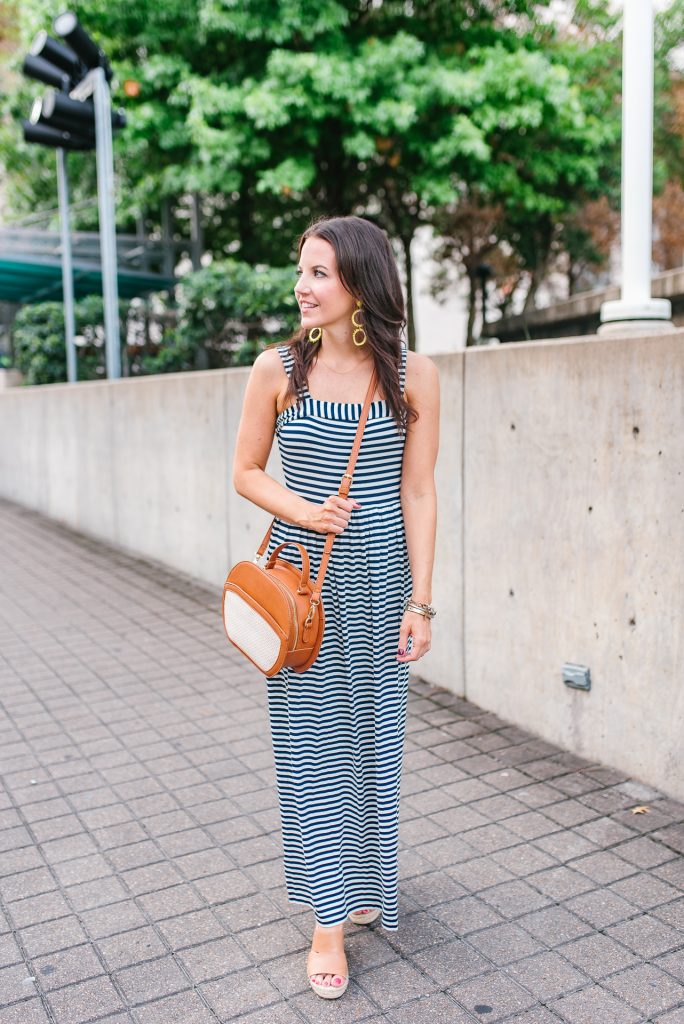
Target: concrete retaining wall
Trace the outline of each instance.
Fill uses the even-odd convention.
[[[434,645],[415,672],[582,756],[616,766],[682,800],[684,794],[684,331],[653,338],[594,337],[476,349],[433,357],[441,373],[442,403],[437,554],[434,581]],[[235,560],[252,555],[271,518],[234,493],[230,481],[233,449],[247,369],[7,390],[0,394],[0,494],[72,527],[195,576],[217,587],[217,613],[225,571]],[[564,661],[588,665],[593,683],[589,693],[567,689],[560,675]],[[275,444],[266,470],[283,481]]]
[[[653,338],[594,338],[571,343],[536,343],[477,350],[466,357],[464,446],[465,687],[468,698],[580,755],[614,765],[682,799],[684,789],[684,333]],[[561,668],[565,661],[589,666],[593,683],[590,693],[569,689],[562,683]]]

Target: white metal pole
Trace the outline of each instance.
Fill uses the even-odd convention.
[[[621,235],[622,280],[620,300],[604,302],[601,308],[602,325],[614,324],[614,330],[653,328],[663,330],[671,316],[671,305],[668,300],[651,298],[652,199],[654,58],[654,17],[652,0],[625,0],[623,15]]]
[[[73,277],[69,209],[69,193],[65,150],[57,147],[57,171],[58,199],[60,223],[63,296],[67,365],[67,380],[72,383],[77,382],[77,367],[75,343],[75,322]]]
[[[121,378],[121,364],[118,301],[117,258],[116,242],[111,104],[108,85],[103,68],[95,68],[92,73],[94,78],[94,101],[100,238],[104,309],[107,378],[116,379]]]
[[[623,85],[623,139],[621,213],[622,219],[622,296],[634,302],[647,302],[651,296],[653,117],[653,17],[652,0],[626,0],[624,11],[623,60],[624,64]]]

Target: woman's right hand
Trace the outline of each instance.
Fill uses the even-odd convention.
[[[323,534],[331,533],[338,534],[342,533],[348,524],[353,510],[362,506],[354,499],[344,498],[337,494],[329,496],[320,506],[312,506],[312,511],[309,516],[306,523],[307,528]]]

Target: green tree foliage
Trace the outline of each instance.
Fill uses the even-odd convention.
[[[206,243],[213,256],[284,266],[292,260],[294,238],[315,215],[355,213],[372,217],[386,229],[403,255],[411,304],[410,244],[419,225],[440,225],[476,192],[482,204],[502,211],[495,233],[529,274],[531,300],[555,250],[563,244],[562,227],[586,201],[616,188],[619,163],[619,34],[607,0],[581,0],[569,6],[573,19],[563,28],[551,21],[546,0],[383,0],[164,0],[77,0],[73,7],[113,60],[120,84],[131,78],[140,84],[139,97],[124,100],[121,85],[115,102],[125,102],[129,124],[116,141],[121,226],[142,215],[151,227],[159,227],[161,198],[173,201],[177,231],[184,231],[185,195],[201,194]],[[24,209],[31,206],[31,185],[20,164],[44,167],[46,156],[17,147],[8,159],[6,126],[0,154],[19,186]],[[23,0],[20,18],[24,35],[46,24],[44,0]],[[675,38],[661,25],[659,32],[661,64]],[[93,158],[77,156],[87,175]]]
[[[656,16],[655,33],[655,98],[654,121],[654,184],[656,192],[660,192],[668,182],[681,182],[684,178],[684,126],[682,122],[682,49],[684,38],[684,0],[673,0],[670,6]],[[678,53],[678,64],[673,58]]]

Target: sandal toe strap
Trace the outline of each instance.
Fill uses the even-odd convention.
[[[343,978],[348,978],[346,963],[346,959],[343,954],[334,952],[326,953],[321,953],[310,951],[307,961],[307,972],[310,977],[317,974],[327,974],[336,975]],[[341,963],[345,963],[345,970],[339,970],[338,968]]]

